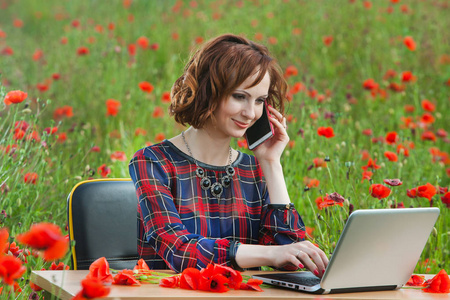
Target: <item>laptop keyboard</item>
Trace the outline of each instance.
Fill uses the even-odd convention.
[[[298,272],[296,273],[286,273],[268,274],[260,275],[263,277],[279,281],[284,281],[288,283],[291,283],[306,286],[314,286],[318,284],[320,284],[321,279],[309,272]]]

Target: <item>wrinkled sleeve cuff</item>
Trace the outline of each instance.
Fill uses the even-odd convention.
[[[239,266],[236,261],[236,253],[238,248],[241,244],[242,243],[238,242],[233,241],[232,243],[231,241],[229,253],[231,267],[236,270],[241,272],[245,270]]]

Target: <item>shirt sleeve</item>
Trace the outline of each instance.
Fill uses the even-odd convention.
[[[187,267],[204,268],[210,263],[232,266],[237,248],[234,241],[226,239],[208,239],[198,234],[190,233],[182,222],[174,202],[172,191],[174,189],[169,166],[163,159],[159,160],[156,156],[149,157],[138,151],[130,162],[129,167],[130,176],[134,182],[139,203],[138,209],[145,231],[145,239],[149,244],[171,269],[177,272],[181,272]]]
[[[266,201],[262,208],[261,223],[259,239],[259,244],[266,245],[283,245],[303,241],[305,238],[305,226],[301,217],[295,208],[294,203],[284,204],[270,204],[270,202],[267,190],[266,191]]]

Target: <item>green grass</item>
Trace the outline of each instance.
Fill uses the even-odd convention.
[[[330,95],[322,103],[304,91],[294,95],[287,108],[287,115],[293,115],[288,130],[294,146],[286,149],[282,162],[290,195],[308,227],[314,227],[313,240],[328,251],[332,250],[347,217],[350,203],[356,208],[389,208],[392,203],[403,202],[406,207],[431,206],[426,198],[409,199],[405,190],[429,183],[449,188],[449,162],[433,162],[429,148],[434,147],[449,155],[449,139],[438,137],[435,142],[422,140],[421,136],[425,129],[418,127],[414,130],[402,128],[401,116],[410,116],[416,121],[424,113],[420,101],[427,99],[435,103],[434,122],[427,128],[436,134],[438,129],[448,129],[450,62],[449,9],[444,2],[413,0],[392,4],[387,0],[373,1],[370,9],[365,8],[362,1],[212,1],[197,1],[195,9],[185,0],[178,13],[173,10],[175,1],[133,1],[129,8],[124,8],[122,1],[20,1],[0,3],[0,53],[7,47],[13,48],[14,55],[0,54],[0,73],[3,84],[0,99],[9,91],[18,89],[28,93],[28,99],[22,104],[0,107],[0,150],[14,143],[19,147],[13,155],[0,151],[0,207],[6,212],[0,216],[0,226],[9,228],[12,242],[16,234],[26,231],[33,222],[52,221],[64,229],[66,225],[66,198],[72,187],[81,180],[100,177],[96,169],[105,163],[111,170],[109,177],[129,177],[127,163],[136,150],[156,141],[156,135],[162,133],[168,138],[184,130],[167,115],[168,104],[161,101],[162,92],[170,91],[172,83],[179,77],[191,51],[197,47],[195,39],[201,37],[205,40],[226,32],[242,34],[253,40],[259,34],[284,69],[291,65],[297,68],[298,74],[287,79],[290,85],[301,82],[307,89]],[[450,272],[450,211],[436,194],[431,204],[441,209],[440,216],[415,271],[419,273],[436,273],[443,268]],[[371,128],[375,137],[383,137],[390,131],[398,132],[401,143],[414,142],[408,158],[400,155],[398,162],[390,162],[382,155],[386,151],[396,151],[395,146],[372,142],[371,138],[362,134],[362,130]],[[370,196],[369,187],[371,183],[382,183],[385,178],[400,178],[404,182],[387,199],[379,200]],[[41,142],[14,141],[13,136],[14,123],[18,120],[27,121],[40,134]],[[344,206],[318,210],[314,199],[337,191],[348,200]],[[367,150],[382,168],[373,173],[371,182],[362,180],[362,167],[368,163],[361,158],[361,150]],[[137,48],[134,58],[128,54],[127,47],[142,36],[148,37],[150,44],[158,43],[158,50]],[[388,89],[389,82],[401,83],[401,73],[410,70],[416,77],[415,82],[405,83],[405,90],[399,93]],[[372,97],[362,84],[371,77],[388,93],[386,97]],[[122,101],[118,116],[106,116],[106,99]],[[66,105],[73,107],[74,116],[53,120],[54,110]],[[316,132],[319,126],[332,126],[336,136],[330,139],[318,136]],[[35,85],[49,80],[54,72],[61,75],[60,80],[50,80],[49,90],[41,93]],[[304,176],[320,180],[320,186],[305,191]],[[326,168],[307,168],[318,158],[330,157]],[[23,178],[26,172],[36,172],[39,176],[36,184],[25,184]],[[408,50],[402,41],[405,36],[412,36],[418,46],[415,51]],[[156,88],[149,94],[142,92],[137,85],[142,81],[148,81]],[[128,160],[113,162],[109,155],[116,151],[125,151]],[[26,297],[30,292],[26,274],[19,284],[24,291],[16,297]],[[45,127],[58,126],[58,134],[49,136],[42,133]],[[151,116],[157,106],[164,108],[165,115],[157,120]],[[383,77],[390,68],[397,73],[395,78],[383,81]],[[77,49],[82,46],[89,47],[89,55],[77,56]],[[43,57],[36,62],[31,58],[37,49],[43,50]],[[326,47],[322,41],[323,36],[334,36],[331,45]],[[39,268],[42,262],[29,261],[28,270]],[[67,141],[57,142],[57,135],[62,132],[67,133]],[[414,105],[415,111],[409,114],[403,109],[406,104]],[[12,25],[15,18],[23,20],[23,27],[18,28]],[[136,128],[144,128],[147,133],[143,136],[135,136]],[[100,152],[90,152],[92,146],[100,146]],[[81,24],[76,29],[71,23],[76,19]],[[109,23],[115,23],[115,30],[107,29]],[[310,119],[311,112],[319,115],[316,120]],[[103,27],[103,33],[96,31],[96,24]],[[278,39],[276,44],[268,43],[271,37]],[[408,6],[407,13],[401,11],[401,5]],[[60,44],[63,37],[67,37],[67,44]],[[301,30],[301,34],[293,34],[294,29]],[[176,40],[172,38],[174,32],[180,37]],[[386,12],[391,5],[393,13]],[[324,117],[333,113],[333,119]]]

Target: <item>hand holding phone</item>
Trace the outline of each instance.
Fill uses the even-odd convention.
[[[248,128],[245,135],[249,149],[252,150],[254,149],[268,139],[270,139],[274,134],[274,129],[272,124],[269,119],[269,113],[267,105],[267,102],[265,102],[263,111],[262,115],[252,126]]]

